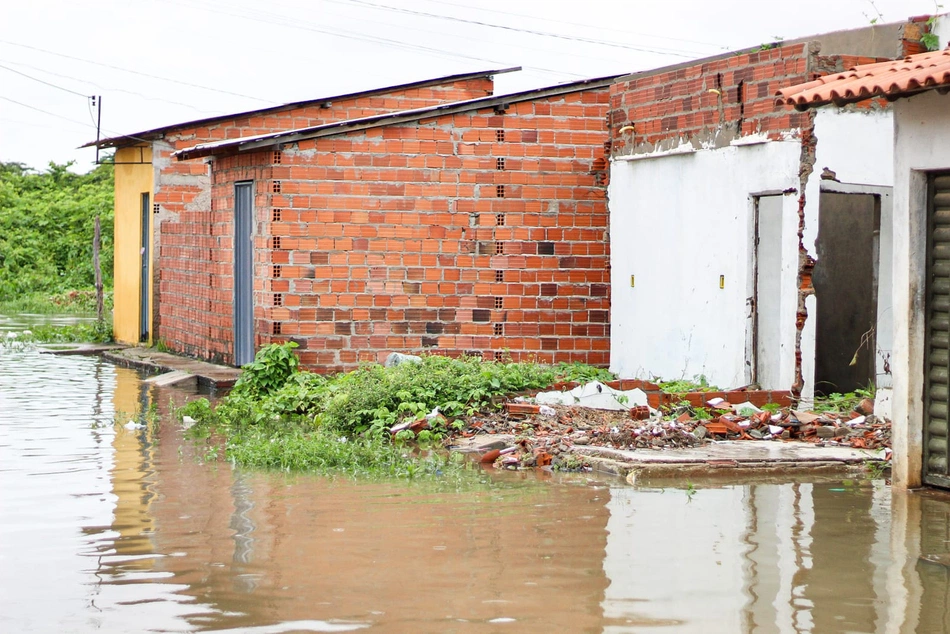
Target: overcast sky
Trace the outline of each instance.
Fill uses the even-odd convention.
[[[891,22],[936,11],[933,0],[799,0],[791,4],[751,0],[298,0],[7,0],[0,14],[0,161],[17,161],[41,169],[50,161],[76,161],[77,171],[90,168],[95,151],[75,149],[96,136],[89,95],[103,95],[102,136],[134,132],[181,121],[457,73],[521,65],[524,71],[496,77],[496,92],[503,93],[590,77],[654,68],[767,42],[868,25],[872,19]]]

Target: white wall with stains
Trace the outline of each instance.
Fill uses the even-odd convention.
[[[768,319],[779,320],[782,339],[778,353],[777,384],[762,386],[786,390],[793,380],[797,260],[797,193],[781,194],[799,188],[800,141],[762,142],[662,156],[637,157],[633,160],[614,159],[608,191],[610,218],[612,293],[611,324],[611,370],[624,377],[692,378],[699,375],[724,388],[746,385],[752,380],[747,351],[751,348],[752,244],[755,195],[781,195],[781,304]]]

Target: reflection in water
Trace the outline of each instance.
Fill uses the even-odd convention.
[[[772,483],[702,487],[692,496],[680,489],[642,489],[533,474],[495,474],[496,486],[458,492],[423,486],[232,470],[226,463],[204,464],[173,422],[170,410],[194,395],[180,389],[144,387],[136,373],[90,358],[54,357],[0,347],[0,632],[94,631],[109,632],[210,630],[259,634],[300,631],[471,632],[855,632],[950,632],[950,503],[942,493],[894,495],[881,483]],[[127,431],[122,424],[153,406],[163,425]]]

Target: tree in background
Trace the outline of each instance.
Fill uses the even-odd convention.
[[[62,165],[51,163],[45,172],[37,172],[19,163],[0,163],[0,303],[13,301],[28,295],[51,295],[76,290],[91,290],[94,286],[92,255],[95,215],[101,216],[102,232],[101,260],[105,289],[111,290],[113,282],[112,258],[113,244],[113,165],[104,163],[84,175],[68,171],[71,164]]]

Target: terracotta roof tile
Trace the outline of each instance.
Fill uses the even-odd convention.
[[[812,81],[778,90],[776,103],[795,106],[798,111],[832,103],[839,106],[880,96],[892,100],[934,89],[944,93],[950,90],[950,49],[923,53],[896,60],[860,65],[846,72],[828,75]]]

